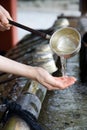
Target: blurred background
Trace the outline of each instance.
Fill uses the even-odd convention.
[[[57,17],[57,16],[62,14],[72,16],[80,16],[79,5],[79,0],[18,0],[17,4],[18,20],[16,20],[31,27],[37,29],[42,28],[40,29],[45,29],[50,27],[50,25],[51,27],[54,21]],[[27,32],[24,32],[22,29],[21,31],[19,30],[18,34],[19,39],[24,36]]]

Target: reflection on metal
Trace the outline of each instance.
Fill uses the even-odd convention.
[[[58,28],[56,29],[69,26],[69,24],[70,24],[68,19],[66,18],[59,18],[55,23],[55,25],[54,26]]]
[[[79,52],[81,45],[81,37],[79,32],[75,29],[71,27],[65,27],[61,29],[60,29],[54,33],[50,40],[50,44],[51,48],[58,56],[62,56],[66,58],[72,57],[73,56]]]

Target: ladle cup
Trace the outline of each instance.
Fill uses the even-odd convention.
[[[9,20],[9,24],[13,25],[28,31],[40,36],[47,40],[50,40],[50,46],[53,51],[54,52],[59,56],[64,56],[62,57],[68,58],[78,53],[80,49],[81,45],[81,37],[78,31],[75,29],[71,27],[62,27],[62,28],[57,30],[57,31],[52,34],[52,36],[51,36],[48,34],[38,31],[24,25],[18,23],[14,21]]]
[[[81,47],[81,36],[79,32],[75,29],[71,27],[65,27],[63,28],[62,28],[53,33],[52,37],[50,39],[50,46],[52,49],[58,56],[66,58],[69,58],[77,54],[79,51]]]

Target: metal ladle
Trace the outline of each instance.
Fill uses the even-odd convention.
[[[80,49],[81,45],[81,37],[79,32],[75,29],[71,27],[62,27],[62,28],[57,30],[57,31],[52,34],[52,36],[51,36],[48,34],[38,31],[24,25],[18,23],[14,21],[9,20],[9,24],[13,25],[28,31],[40,36],[47,40],[50,40],[50,46],[53,51],[54,52],[59,56],[61,57],[62,55],[64,58],[68,58],[78,53]]]
[[[66,58],[69,58],[77,54],[79,51],[81,47],[81,37],[79,32],[75,29],[71,27],[65,27],[63,28],[62,28],[53,33],[53,34],[50,40],[50,46],[52,49],[58,56]]]

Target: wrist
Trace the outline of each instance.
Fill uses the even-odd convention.
[[[33,80],[37,80],[37,71],[38,67],[36,67],[28,66],[28,70],[26,75],[28,75],[25,77],[32,79]]]

